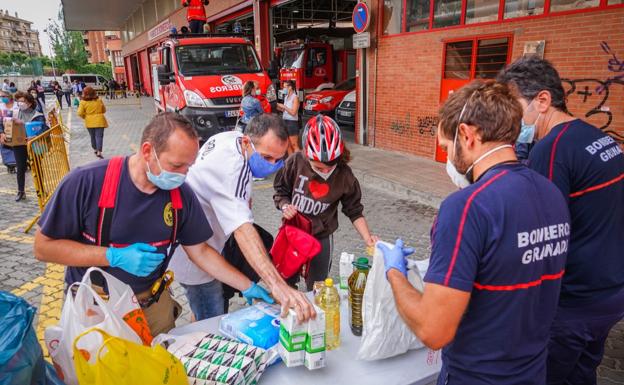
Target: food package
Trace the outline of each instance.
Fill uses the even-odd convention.
[[[5,145],[11,147],[25,145],[27,144],[27,139],[26,135],[25,126],[22,122],[15,120],[11,118],[3,118],[4,131],[5,135]]]
[[[348,279],[353,271],[353,266],[352,264],[355,258],[353,254],[345,253],[347,252],[342,252],[340,256],[339,272],[340,282],[340,289],[348,290]]]
[[[313,306],[317,314],[315,319],[299,324],[297,320],[297,314],[293,309],[289,309],[289,312],[286,317],[280,319],[280,342],[278,346],[278,352],[287,367],[294,367],[303,365],[310,370],[318,369],[324,367],[326,362],[325,327],[326,327],[324,311],[317,306]]]
[[[229,337],[264,349],[268,349],[276,345],[279,339],[279,329],[280,327],[278,319],[280,314],[280,309],[279,305],[270,305],[264,302],[260,302],[253,305],[225,315],[220,321],[219,332],[224,335]]]
[[[174,336],[161,334],[153,342],[162,344],[170,352],[181,361],[186,371],[189,384],[214,385],[255,385],[266,368],[271,358],[271,354],[264,349],[210,333],[197,332],[181,336]]]

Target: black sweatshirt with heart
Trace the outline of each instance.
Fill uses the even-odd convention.
[[[300,212],[312,220],[312,232],[319,239],[333,234],[338,227],[338,220],[337,213],[338,203],[342,203],[342,211],[352,222],[363,216],[363,206],[361,202],[361,191],[359,183],[349,166],[345,164],[339,164],[330,176],[327,181],[314,172],[309,162],[304,156],[302,152],[296,152],[288,158],[283,168],[279,170],[275,177],[274,184],[275,193],[273,197],[276,207],[280,210],[284,204],[294,204]]]

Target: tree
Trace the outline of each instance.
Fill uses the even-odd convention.
[[[59,12],[57,21],[51,21],[47,29],[50,36],[56,60],[55,61],[58,68],[62,70],[72,69],[76,69],[87,64],[88,58],[83,39],[82,33],[77,31],[65,31],[62,8]]]

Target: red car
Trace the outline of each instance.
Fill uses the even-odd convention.
[[[337,84],[334,88],[310,93],[306,97],[303,106],[303,118],[305,122],[311,117],[321,113],[334,118],[336,109],[346,95],[355,89],[355,78],[352,78]]]

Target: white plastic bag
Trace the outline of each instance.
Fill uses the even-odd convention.
[[[382,252],[376,246],[372,267],[368,275],[363,298],[363,330],[360,348],[357,355],[359,360],[378,360],[402,354],[411,349],[416,349],[424,347],[422,343],[407,326],[397,311],[391,287],[385,276],[385,266]],[[423,285],[421,277],[417,269],[410,269],[408,273],[408,280],[418,291],[423,291]],[[393,247],[393,245],[383,242],[389,247]]]
[[[59,325],[46,328],[44,335],[45,342],[58,375],[67,385],[78,385],[73,360],[73,343],[75,338],[83,332],[94,327],[101,329],[113,336],[119,337],[139,344],[144,343],[137,334],[123,319],[123,314],[116,314],[116,310],[122,312],[133,307],[132,303],[137,301],[133,294],[129,295],[127,291],[133,292],[129,286],[124,284],[116,278],[98,268],[91,268],[86,272],[82,282],[73,283],[68,289],[62,311]],[[97,333],[91,333],[81,339],[77,345],[83,355],[92,363],[102,342],[102,337]],[[102,299],[91,286],[90,273],[95,270],[100,271],[106,280],[110,293],[110,298],[108,302]],[[77,287],[76,295],[72,296],[72,287]]]

